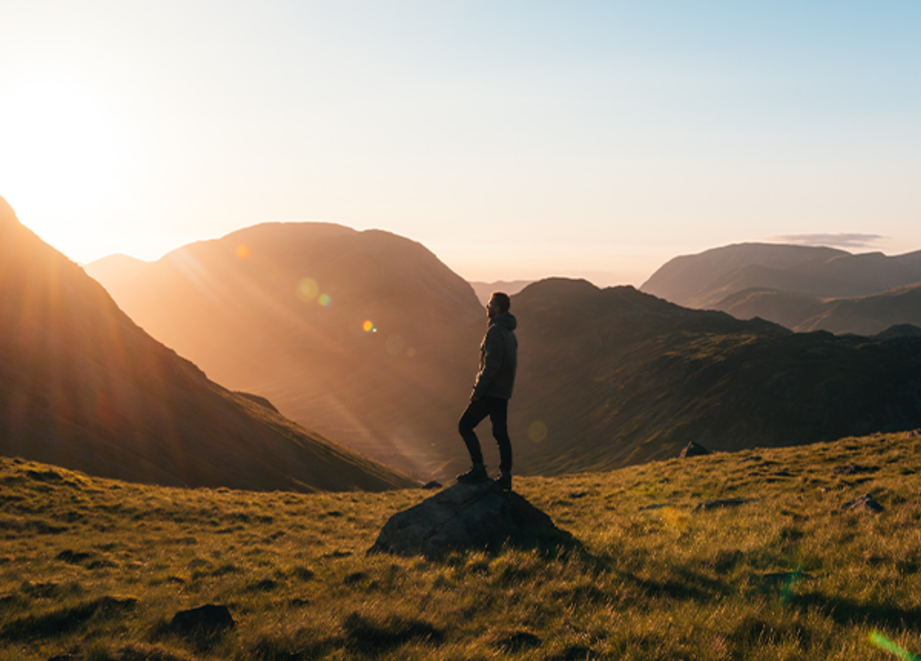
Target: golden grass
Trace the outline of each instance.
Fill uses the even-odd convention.
[[[516,489],[582,544],[575,550],[506,547],[496,553],[458,552],[440,560],[364,554],[389,516],[431,495],[419,490],[378,493],[305,494],[173,489],[120,483],[18,460],[0,460],[0,658],[45,660],[57,654],[81,654],[83,660],[306,659],[897,659],[869,638],[872,633],[915,653],[921,652],[921,487],[921,439],[896,433],[788,449],[760,450],[649,464],[608,473],[517,479]],[[168,627],[175,612],[208,603],[227,604],[237,624],[232,630],[189,638]],[[841,504],[867,492],[885,508],[881,514],[840,509]],[[733,507],[693,512],[701,500],[751,498]],[[871,471],[835,475],[836,465],[867,466]]]

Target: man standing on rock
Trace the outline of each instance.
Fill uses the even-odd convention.
[[[504,292],[493,292],[486,306],[489,322],[487,331],[481,343],[479,369],[469,404],[459,421],[458,428],[468,450],[473,465],[469,471],[457,476],[458,481],[464,483],[476,483],[488,481],[489,477],[486,470],[480,445],[474,428],[489,415],[493,435],[499,446],[501,475],[495,481],[502,490],[512,490],[512,450],[507,428],[507,409],[514,385],[517,363],[517,338],[514,331],[517,325],[515,317],[509,313],[511,298]]]

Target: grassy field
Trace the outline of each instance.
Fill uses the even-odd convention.
[[[568,549],[503,548],[495,553],[468,551],[437,560],[364,554],[389,516],[431,495],[423,490],[315,495],[159,488],[109,481],[14,459],[0,459],[0,659],[46,660],[61,654],[80,661],[230,659],[280,660],[321,659],[829,659],[910,659],[921,650],[921,437],[897,433],[787,449],[761,450],[655,463],[604,473],[517,480],[516,490],[575,536],[580,546]],[[210,634],[186,635],[169,626],[175,612],[209,603],[227,605],[237,626]],[[879,513],[840,506],[868,492],[884,509]],[[703,500],[744,499],[733,506],[694,511]]]

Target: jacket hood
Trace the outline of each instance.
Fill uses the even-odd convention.
[[[517,320],[511,313],[507,312],[500,313],[490,320],[490,325],[495,324],[500,326],[510,331],[516,330],[517,324]]]

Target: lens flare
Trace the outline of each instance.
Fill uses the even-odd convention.
[[[370,332],[374,330],[374,326],[372,322],[369,320],[365,320],[362,325],[362,328],[365,333]]]
[[[324,293],[319,296],[318,301],[320,305],[324,307],[328,307],[331,303],[331,297],[327,294]]]
[[[898,645],[879,632],[874,630],[868,634],[868,641],[872,644],[906,661],[921,661],[921,658]]]
[[[250,254],[250,250],[248,246],[244,244],[240,244],[236,249],[236,254],[239,258],[244,259],[248,258]]]
[[[530,424],[528,431],[528,435],[531,440],[536,443],[542,442],[546,437],[548,433],[548,428],[544,422],[537,420]]]
[[[319,287],[315,280],[308,278],[304,278],[297,284],[296,293],[298,299],[305,303],[313,302],[319,292]]]

